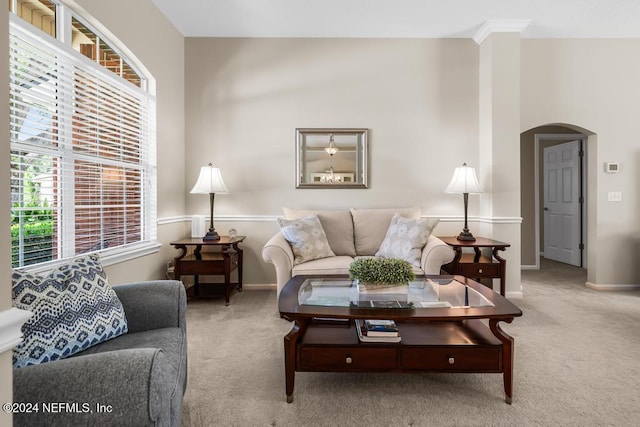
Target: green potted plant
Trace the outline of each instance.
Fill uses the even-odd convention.
[[[359,258],[351,263],[349,269],[349,275],[350,279],[358,281],[358,285],[368,290],[402,286],[407,287],[409,283],[415,279],[415,274],[410,263],[402,259],[374,257],[376,258]]]

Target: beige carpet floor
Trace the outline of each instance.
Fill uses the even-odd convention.
[[[381,374],[297,373],[293,403],[286,404],[284,386],[283,338],[292,325],[277,315],[275,291],[248,291],[235,294],[228,308],[221,299],[189,300],[187,313],[189,354],[188,386],[184,401],[183,426],[521,426],[640,426],[640,292],[599,292],[584,287],[585,271],[546,261],[541,271],[523,271],[524,299],[513,300],[525,313],[503,329],[515,338],[514,404],[505,405],[501,374]]]

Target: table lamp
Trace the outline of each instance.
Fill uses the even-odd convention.
[[[220,170],[219,168],[213,167],[210,162],[207,166],[201,167],[200,173],[196,183],[190,192],[193,194],[210,194],[210,226],[208,231],[203,238],[203,241],[213,241],[221,239],[219,235],[215,230],[213,217],[214,207],[214,198],[216,193],[221,194],[226,194],[228,191],[223,181]]]
[[[464,202],[464,227],[462,231],[457,237],[458,240],[463,241],[474,241],[476,240],[468,228],[468,197],[469,193],[477,194],[478,193],[482,193],[475,173],[475,169],[464,164],[460,167],[456,167],[451,181],[445,191],[446,193],[457,194],[463,194]]]

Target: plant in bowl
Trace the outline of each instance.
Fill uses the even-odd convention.
[[[359,285],[369,289],[385,288],[401,286],[406,286],[415,279],[415,274],[410,263],[402,259],[374,257],[376,258],[359,258],[351,263],[349,269],[349,275],[350,279],[358,281]]]

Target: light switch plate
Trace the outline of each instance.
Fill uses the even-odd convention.
[[[621,202],[622,200],[622,192],[608,192],[608,201],[613,202]]]
[[[609,163],[605,163],[605,171],[608,173],[616,173],[620,170],[620,166],[618,162],[607,162]]]

